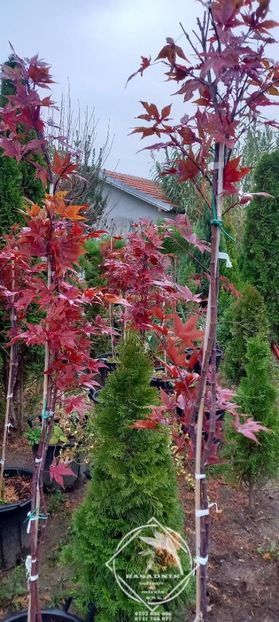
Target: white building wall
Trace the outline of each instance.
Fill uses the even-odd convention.
[[[164,218],[174,217],[172,212],[159,211],[156,207],[151,205],[144,201],[108,184],[105,183],[105,192],[108,196],[107,205],[103,216],[99,224],[113,234],[121,234],[130,230],[131,224],[137,222],[141,219],[148,219],[155,222]]]

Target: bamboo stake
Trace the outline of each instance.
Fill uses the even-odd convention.
[[[53,417],[49,420],[45,418],[46,411],[54,406],[52,402],[51,390],[48,373],[50,365],[50,353],[48,340],[46,337],[45,346],[44,371],[42,411],[41,438],[34,464],[34,470],[32,482],[31,500],[32,498],[31,511],[34,518],[30,524],[31,567],[29,581],[28,621],[29,622],[42,622],[42,616],[39,604],[38,578],[39,576],[39,541],[40,529],[39,520],[41,508],[46,508],[43,493],[43,485],[42,481],[47,448],[53,424]],[[47,257],[47,286],[49,290],[52,282],[52,273],[51,258],[48,252]],[[53,185],[51,183],[50,194],[53,194]],[[46,525],[46,519],[44,519],[44,529]]]
[[[9,367],[8,382],[6,401],[6,406],[4,423],[4,427],[2,447],[1,455],[0,468],[0,500],[4,499],[4,472],[6,457],[6,450],[8,434],[10,413],[11,404],[13,397],[13,378],[15,362],[15,345],[12,343],[10,347]],[[10,319],[11,328],[15,328],[16,318],[16,314],[14,306],[15,294],[14,292],[15,288],[15,265],[13,259],[12,264],[12,288]]]
[[[195,544],[196,560],[198,560],[201,555],[201,518],[197,516],[197,512],[200,508],[201,502],[201,463],[203,418],[206,384],[205,382],[202,394],[198,413],[198,417],[196,435],[195,475]],[[211,286],[210,284],[209,292],[205,331],[203,349],[202,369],[204,367],[205,359],[205,355],[208,348],[211,317]],[[199,563],[196,572],[196,619],[198,622],[201,612],[201,567]]]
[[[216,347],[217,314],[218,294],[217,282],[218,278],[218,258],[220,242],[220,228],[217,221],[212,225],[211,256],[211,271],[209,297],[206,320],[206,324],[203,348],[202,374],[199,401],[198,418],[196,432],[195,477],[195,538],[197,567],[196,578],[196,622],[206,620],[207,616],[207,592],[206,588],[207,570],[207,541],[206,516],[202,517],[198,514],[200,510],[208,510],[207,487],[205,473],[205,464],[202,455],[202,438],[205,396],[206,392],[206,378],[210,356],[212,365],[216,367],[216,357],[213,352]],[[221,222],[223,205],[223,178],[224,156],[224,145],[218,144],[216,148],[215,164],[217,171],[215,178],[217,182],[214,193],[214,202],[216,199],[216,219]],[[202,543],[202,530],[205,537]]]

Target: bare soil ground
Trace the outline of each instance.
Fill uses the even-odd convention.
[[[251,517],[248,512],[246,495],[242,489],[229,487],[219,478],[210,480],[209,488],[210,500],[217,503],[218,511],[212,509],[211,543],[209,562],[209,622],[279,622],[279,483],[270,483],[257,495],[255,516]],[[49,521],[40,577],[42,603],[46,606],[59,606],[68,593],[71,580],[68,570],[59,564],[60,551],[68,536],[72,511],[80,502],[84,495],[86,485],[84,481],[79,488],[70,493],[59,495],[49,495],[48,500],[51,513]],[[27,443],[21,441],[20,446],[16,444],[9,450],[7,466],[31,466],[31,451]],[[194,541],[193,520],[193,492],[182,484],[182,493],[186,514],[186,530],[192,550]],[[11,609],[24,607],[26,603],[25,597],[21,595],[8,602],[0,602],[0,616],[6,615]],[[0,584],[7,579],[7,572],[1,572],[0,577]]]
[[[270,483],[261,491],[257,493],[255,516],[250,516],[247,507],[247,496],[242,489],[230,487],[219,479],[209,481],[209,493],[211,502],[217,502],[218,510],[211,508],[211,540],[209,560],[209,613],[208,618],[210,622],[279,622],[279,483]],[[189,540],[193,540],[193,514],[192,510],[193,493],[183,495],[190,512],[188,516],[190,525],[187,529]]]

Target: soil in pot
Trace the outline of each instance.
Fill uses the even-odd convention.
[[[21,559],[25,556],[28,550],[29,542],[29,537],[26,530],[26,519],[31,507],[31,483],[32,471],[29,469],[6,468],[4,473],[5,477],[5,503],[0,504],[0,568],[12,568]]]
[[[30,499],[31,489],[31,485],[30,476],[18,473],[11,477],[5,473],[4,476],[4,484],[5,496],[4,500],[0,502],[0,505],[13,504],[20,502],[23,502]]]

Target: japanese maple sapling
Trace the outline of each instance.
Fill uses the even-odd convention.
[[[179,181],[192,181],[211,214],[211,241],[210,286],[201,375],[197,396],[195,417],[197,412],[195,473],[196,477],[196,557],[203,560],[197,571],[197,592],[196,615],[198,620],[207,618],[207,555],[201,541],[201,524],[208,520],[199,516],[199,509],[207,510],[206,478],[199,475],[205,475],[206,455],[202,455],[202,443],[204,408],[204,395],[210,359],[212,363],[211,376],[212,398],[211,419],[216,421],[216,339],[219,281],[219,257],[220,235],[224,230],[222,218],[224,196],[235,196],[236,204],[249,202],[252,196],[240,196],[238,183],[249,171],[249,167],[241,167],[241,157],[234,157],[233,150],[250,125],[258,119],[267,124],[277,126],[276,122],[263,118],[262,111],[274,102],[273,96],[278,95],[279,75],[278,64],[268,57],[267,47],[275,41],[269,32],[278,24],[273,20],[267,19],[270,4],[269,0],[211,0],[207,2],[200,0],[200,4],[205,8],[203,17],[197,19],[197,29],[190,37],[182,26],[188,48],[187,52],[169,36],[155,59],[163,64],[169,80],[180,83],[177,93],[186,102],[192,102],[196,108],[193,114],[185,114],[177,124],[172,121],[170,104],[158,110],[155,104],[142,101],[143,111],[138,118],[148,124],[140,124],[132,131],[144,138],[155,135],[157,142],[146,148],[153,150],[173,148],[179,153],[176,160],[163,174],[175,175]],[[129,80],[136,75],[142,75],[152,63],[147,57],[142,57],[141,67],[130,76]]]
[[[98,369],[98,363],[90,358],[91,336],[106,331],[105,322],[88,323],[84,312],[86,305],[102,301],[104,294],[97,289],[83,288],[76,270],[80,256],[83,252],[86,238],[98,236],[95,232],[87,233],[83,224],[86,205],[67,205],[65,193],[59,191],[60,179],[66,179],[77,170],[67,153],[54,154],[53,169],[44,132],[45,124],[41,117],[41,108],[53,106],[50,97],[41,98],[38,88],[48,88],[52,81],[47,64],[35,57],[23,60],[13,52],[16,62],[14,67],[2,66],[2,76],[14,82],[15,94],[7,96],[8,104],[0,111],[0,144],[5,154],[19,161],[26,158],[34,168],[38,177],[45,184],[49,184],[50,193],[45,195],[42,205],[32,204],[25,211],[25,226],[16,230],[14,237],[1,251],[0,260],[12,265],[17,273],[16,294],[12,286],[13,306],[20,315],[20,322],[15,333],[13,326],[10,336],[12,344],[20,343],[45,347],[44,380],[42,403],[42,420],[41,437],[34,465],[31,493],[31,509],[28,528],[30,532],[31,558],[27,560],[29,593],[28,621],[33,622],[41,618],[38,587],[40,556],[40,542],[46,526],[47,511],[42,478],[47,449],[52,430],[55,407],[62,399],[66,412],[84,413],[85,401],[84,394],[72,396],[71,392],[79,387],[84,389],[92,385],[94,375]],[[29,322],[27,313],[32,303],[38,309],[37,322]],[[2,295],[9,296],[9,290],[6,282],[2,288]],[[55,465],[51,474],[55,478]],[[62,478],[59,470],[56,477]]]

